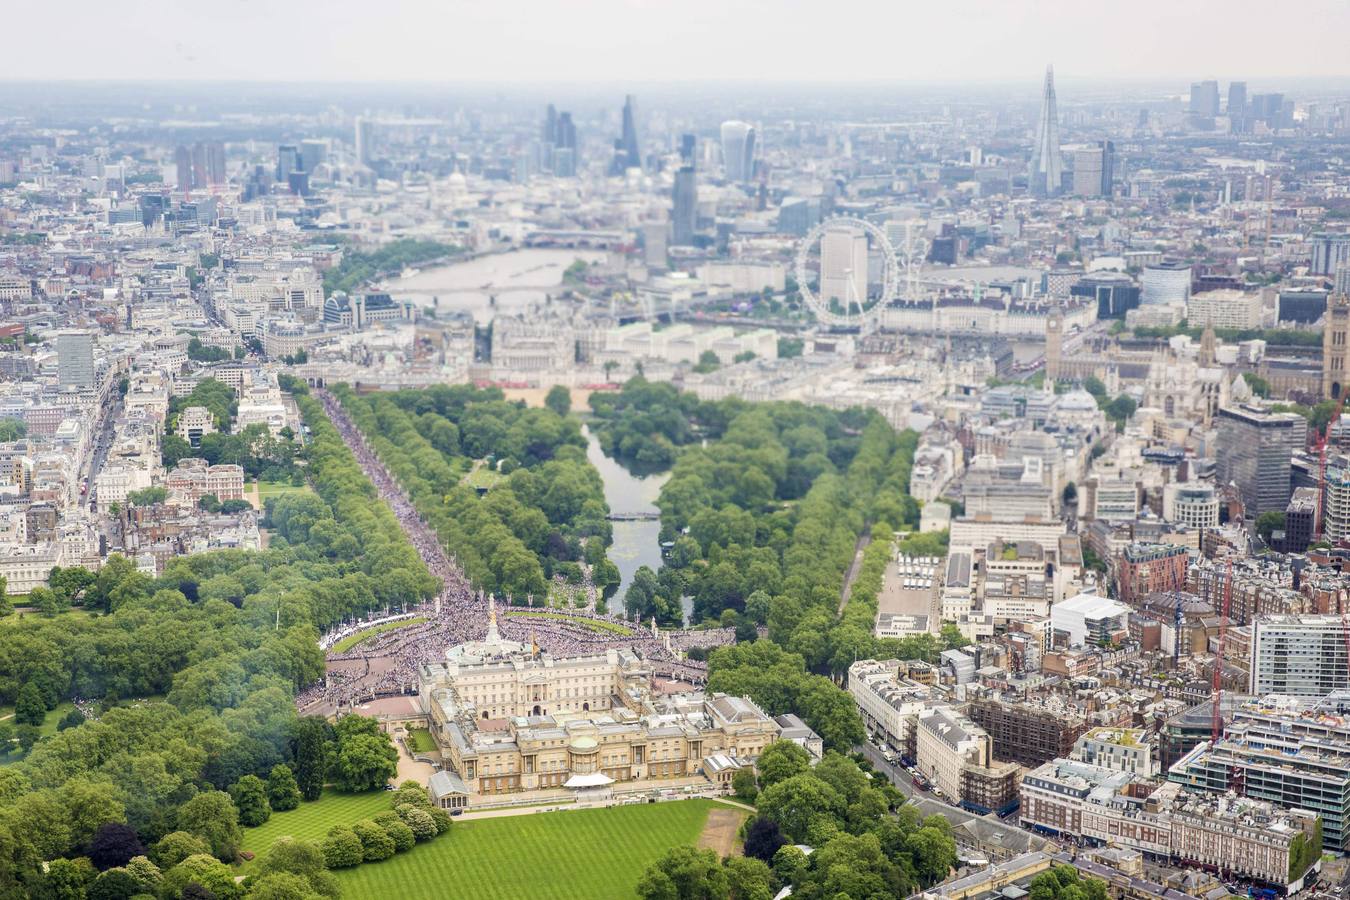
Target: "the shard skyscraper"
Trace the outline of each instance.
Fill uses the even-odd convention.
[[[626,95],[622,116],[622,132],[620,140],[620,149],[624,168],[642,168],[642,162],[636,129],[636,100],[633,94]]]
[[[1028,187],[1032,196],[1041,197],[1057,196],[1062,190],[1063,163],[1061,157],[1053,69],[1051,65],[1046,72],[1041,111],[1037,126],[1035,143],[1032,150],[1028,180]]]

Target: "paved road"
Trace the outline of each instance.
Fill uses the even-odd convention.
[[[860,570],[865,551],[871,542],[870,523],[867,523],[864,527],[855,544],[855,551],[853,559],[843,584],[837,614],[842,615],[854,582]]]

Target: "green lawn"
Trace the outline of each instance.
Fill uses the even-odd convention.
[[[407,732],[407,742],[410,748],[415,752],[427,753],[436,751],[437,747],[434,739],[427,728],[413,728]]]
[[[491,489],[507,477],[496,470],[483,465],[479,465],[471,471],[462,479],[462,483],[474,489]]]
[[[285,482],[259,481],[257,484],[260,501],[264,503],[270,497],[279,496],[290,493],[310,491],[309,487],[304,485],[295,486]]]
[[[43,723],[39,728],[40,734],[44,737],[48,737],[57,733],[57,727],[61,719],[74,709],[73,703],[66,701],[62,701],[53,709],[48,711]]]
[[[424,617],[414,617],[410,619],[389,622],[359,631],[339,641],[332,647],[330,652],[339,653],[345,652],[368,639],[383,633],[423,623],[428,620]]]
[[[599,809],[534,813],[464,822],[457,819],[450,833],[384,861],[337,872],[346,900],[393,898],[400,900],[438,900],[445,897],[499,898],[506,900],[553,900],[631,898],[643,870],[673,845],[696,843],[713,801],[690,800]]]
[[[322,841],[331,827],[336,824],[347,824],[391,810],[391,793],[383,790],[361,794],[346,794],[326,789],[320,800],[310,803],[302,803],[296,810],[275,813],[261,826],[244,829],[243,849],[260,855],[280,838],[288,836],[318,843]]]

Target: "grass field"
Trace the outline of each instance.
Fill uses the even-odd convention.
[[[57,733],[57,727],[61,719],[74,709],[73,703],[66,701],[62,701],[53,709],[48,711],[43,723],[39,728],[39,732],[44,738]]]
[[[342,653],[347,651],[366,640],[383,633],[423,623],[427,621],[425,617],[414,617],[410,619],[389,622],[359,631],[339,641],[331,647],[331,652]]]
[[[496,470],[483,465],[478,465],[463,478],[462,483],[467,486],[476,489],[492,489],[506,477]]]
[[[434,752],[437,748],[436,742],[427,728],[413,728],[407,732],[407,743],[414,752]]]
[[[317,843],[321,842],[331,827],[336,824],[348,824],[389,810],[391,793],[383,790],[361,794],[345,794],[326,789],[320,800],[310,803],[302,803],[296,810],[275,813],[261,826],[244,829],[243,849],[260,855],[279,839],[288,836]]]
[[[267,481],[258,481],[257,485],[260,501],[265,503],[268,498],[296,492],[305,492],[311,489],[307,486],[295,486],[288,483]]]
[[[347,900],[432,900],[450,896],[510,900],[553,900],[631,898],[643,870],[673,845],[696,843],[715,804],[704,799],[597,809],[537,813],[464,822],[457,820],[449,833],[387,860],[336,872]]]
[[[595,632],[614,634],[620,636],[631,636],[633,632],[631,628],[615,623],[594,620],[582,617],[539,611],[519,611],[511,610],[507,612],[511,617],[538,618],[564,621]]]

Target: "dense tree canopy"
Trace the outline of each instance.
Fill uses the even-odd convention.
[[[477,587],[523,602],[544,603],[550,578],[567,563],[583,561],[605,571],[596,580],[603,587],[618,582],[601,563],[611,535],[600,476],[585,458],[585,441],[578,422],[549,407],[532,409],[504,401],[500,390],[440,385],[421,391],[406,391],[358,397],[343,385],[333,390],[373,447]],[[465,479],[475,468],[496,473],[490,480]],[[487,485],[481,493],[474,485]]]
[[[239,842],[239,812],[256,818],[274,796],[288,796],[317,777],[321,788],[328,756],[339,757],[334,730],[321,725],[317,744],[307,745],[294,706],[295,691],[318,678],[324,669],[318,629],[377,608],[413,602],[432,595],[437,586],[313,398],[295,398],[311,430],[307,471],[313,489],[269,500],[270,547],[264,552],[224,551],[174,559],[159,578],[148,578],[121,556],[112,556],[96,574],[63,568],[50,591],[107,613],[99,616],[29,617],[0,623],[0,699],[39,722],[60,701],[78,697],[98,702],[98,716],[38,740],[24,758],[0,770],[0,898],[46,895],[52,878],[81,877],[79,865],[50,866],[44,877],[41,862],[96,852],[101,865],[131,872],[138,856],[120,864],[141,845],[153,848],[136,878],[141,885],[156,866],[169,887],[198,884],[236,896],[233,873],[211,857],[233,861]],[[126,880],[120,872],[105,879],[98,890],[112,893]],[[293,780],[276,772],[278,766],[298,773]],[[96,890],[92,873],[81,887]]]

